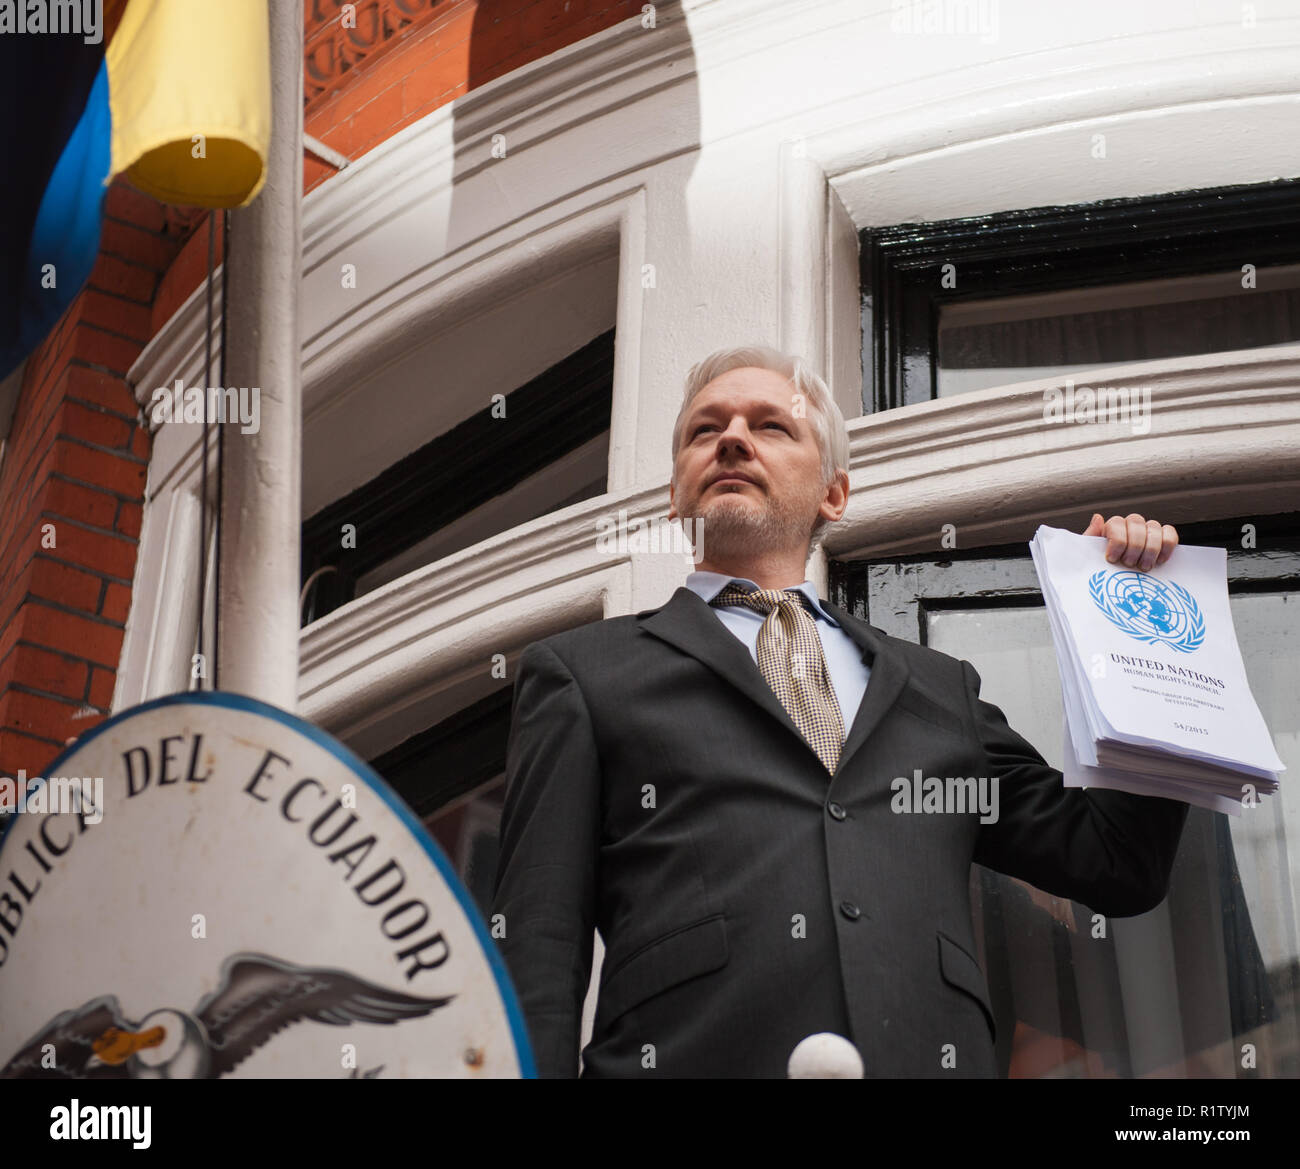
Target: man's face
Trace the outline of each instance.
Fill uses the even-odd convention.
[[[794,417],[794,386],[788,378],[769,370],[745,367],[715,377],[694,399],[685,418],[675,462],[675,483],[670,489],[670,518],[703,519],[703,532],[711,558],[754,545],[779,549],[806,546],[819,513],[835,520],[843,508],[828,500],[815,433],[807,417]]]

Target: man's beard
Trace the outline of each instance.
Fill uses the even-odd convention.
[[[734,554],[752,552],[755,548],[781,549],[810,542],[814,519],[809,517],[810,501],[779,499],[763,492],[760,510],[734,497],[747,489],[718,493],[703,505],[698,497],[681,514],[683,519],[691,519],[703,538],[705,552],[709,559],[726,558]]]

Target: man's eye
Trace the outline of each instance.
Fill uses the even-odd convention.
[[[786,426],[778,422],[770,421],[764,424],[766,426],[772,426],[788,434],[789,430]]]
[[[696,437],[707,429],[716,429],[710,424],[701,424],[703,425],[697,426],[693,432],[692,437]]]

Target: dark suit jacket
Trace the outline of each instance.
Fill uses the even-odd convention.
[[[582,1006],[590,974],[593,926],[606,944],[593,1036],[583,1055],[586,1076],[784,1076],[791,1049],[812,1032],[838,1032],[858,1046],[868,1075],[996,1075],[994,1020],[972,933],[968,875],[973,860],[1109,915],[1128,916],[1152,909],[1164,896],[1188,805],[1163,799],[1063,787],[1061,777],[979,692],[979,677],[970,663],[894,638],[827,604],[871,665],[870,680],[833,776],[827,773],[763,678],[749,652],[699,596],[683,586],[663,608],[589,624],[530,645],[521,656],[515,686],[494,912],[505,915],[501,947],[520,996],[541,1076],[576,1076]],[[891,811],[892,779],[922,775],[1000,778],[1000,818],[982,825],[978,814],[899,814]],[[940,1065],[945,1045],[954,1045],[955,1070]]]

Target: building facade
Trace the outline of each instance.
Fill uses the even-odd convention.
[[[885,630],[971,660],[1013,725],[1059,766],[1062,714],[1048,627],[1026,543],[1040,523],[1082,531],[1091,515],[1136,512],[1178,525],[1185,541],[1228,547],[1233,614],[1254,691],[1288,767],[1300,768],[1300,600],[1300,99],[1295,74],[1300,14],[1287,5],[1201,6],[861,0],[691,0],[653,5],[584,0],[378,0],[351,5],[307,0],[304,43],[306,134],[303,211],[302,611],[299,710],[372,762],[428,823],[484,907],[490,898],[514,663],[527,643],[575,625],[661,605],[689,572],[689,557],[649,536],[666,514],[671,432],[687,367],[716,347],[758,341],[803,354],[826,377],[851,429],[851,502],[809,567],[822,592]],[[211,654],[212,606],[212,475],[202,475],[200,426],[152,422],[146,409],[157,387],[204,384],[208,234],[219,257],[221,233],[203,212],[161,207],[119,183],[110,195],[101,261],[89,286],[14,384],[0,488],[7,553],[0,580],[0,771],[38,773],[64,742],[110,712],[194,685],[194,653]],[[1004,1067],[1012,1076],[1293,1075],[1300,1071],[1300,799],[1284,780],[1280,795],[1239,820],[1192,811],[1168,900],[1149,914],[1096,927],[1085,908],[977,868],[971,886]]]

